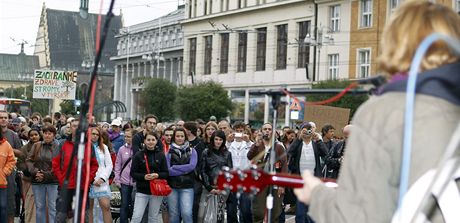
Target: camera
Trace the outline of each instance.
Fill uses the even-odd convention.
[[[243,134],[244,133],[240,133],[238,132],[234,134],[235,138],[242,138]]]

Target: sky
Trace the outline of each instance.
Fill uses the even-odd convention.
[[[25,46],[25,54],[32,55],[34,51],[35,40],[38,29],[42,6],[44,1],[47,8],[71,11],[79,11],[80,4],[80,0],[0,0],[0,53],[13,54],[18,54],[20,51],[20,43],[27,42]],[[121,10],[123,14],[124,25],[128,26],[152,20],[156,18],[168,14],[176,9],[179,1],[182,5],[184,0],[115,0],[115,6],[113,12],[118,16]],[[110,0],[89,0],[89,9],[90,13],[98,13],[100,9],[101,1],[103,2],[102,13],[106,14],[110,4]]]

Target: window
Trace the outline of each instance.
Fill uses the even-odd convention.
[[[213,6],[213,1],[215,0],[210,0],[209,5],[209,14],[212,14]]]
[[[332,32],[336,32],[340,30],[340,5],[333,5],[335,6],[330,6],[330,29]]]
[[[256,71],[263,71],[265,70],[266,58],[266,54],[267,28],[261,28],[257,29],[257,42],[256,61]]]
[[[209,36],[204,37],[205,43],[205,47],[204,70],[204,74],[211,74],[212,58],[212,37],[211,35]]]
[[[208,0],[205,0],[204,3],[204,15],[207,15],[208,11],[207,12]]]
[[[455,6],[456,12],[460,14],[460,0],[455,0]]]
[[[277,26],[277,45],[276,64],[276,69],[286,69],[287,55],[287,24],[283,24],[285,25],[281,25]]]
[[[391,13],[400,5],[400,1],[402,0],[389,0],[389,8]]]
[[[226,0],[221,0],[220,7],[220,12],[223,12],[224,10],[224,1]]]
[[[247,46],[247,33],[239,33],[238,48],[238,55],[237,72],[246,72],[246,64]]]
[[[330,80],[334,80],[338,79],[338,75],[339,67],[338,68],[339,60],[339,54],[329,54],[328,57],[328,77]]]
[[[192,38],[190,39],[189,40],[190,47],[189,50],[189,74],[191,75],[195,75],[196,63],[196,38]]]
[[[221,36],[221,44],[220,63],[220,73],[227,73],[228,71],[228,64],[229,46],[229,34],[227,33],[222,33]]]
[[[192,12],[192,4],[189,4],[189,11],[188,15],[189,13],[189,18],[190,18],[194,17],[192,15],[193,10]]]
[[[362,50],[359,50],[358,57],[358,69],[359,69],[358,73],[358,77],[360,78],[364,78],[369,77],[370,67],[370,50],[366,49]]]
[[[361,27],[371,27],[372,25],[372,0],[361,0],[360,5],[361,3],[361,19],[360,23]]]
[[[299,44],[298,51],[298,63],[297,67],[300,68],[305,68],[307,63],[309,63],[310,47],[306,44],[302,43],[308,33],[310,29],[311,22],[309,21],[303,21],[305,22],[300,22],[298,23],[299,29],[299,34],[298,38],[300,42]]]

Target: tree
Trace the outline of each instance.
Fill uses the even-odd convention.
[[[169,81],[164,79],[153,78],[149,80],[147,86],[143,90],[141,96],[140,106],[144,108],[146,114],[155,114],[160,120],[165,121],[169,121],[174,119],[175,117],[174,105],[176,98],[177,87]]]
[[[368,95],[359,95],[351,93],[347,93],[347,94],[337,101],[336,101],[326,105],[330,106],[343,108],[347,108],[351,109],[350,116],[352,118],[354,114],[359,106],[369,98]],[[312,86],[313,89],[343,89],[347,87],[352,81],[338,80],[329,80],[327,81],[322,81],[317,83]],[[320,95],[307,95],[306,97],[308,102],[320,101],[325,100],[335,95],[336,94],[324,94]]]
[[[221,84],[215,82],[209,81],[211,82],[203,82],[195,85],[187,86],[179,89],[178,93],[177,104],[178,112],[181,118],[185,120],[193,120],[200,118],[206,121],[211,115],[215,116],[219,118],[227,117],[232,109],[232,102],[228,95],[226,91]]]

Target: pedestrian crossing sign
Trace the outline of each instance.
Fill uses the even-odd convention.
[[[295,111],[301,111],[302,109],[300,102],[296,99],[294,99],[291,103],[290,108],[291,112],[292,110]]]

